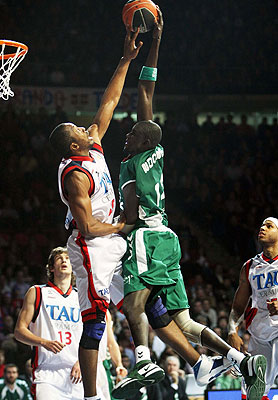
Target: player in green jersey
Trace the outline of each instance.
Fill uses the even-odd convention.
[[[181,254],[179,241],[175,233],[169,228],[165,211],[165,198],[163,182],[163,168],[164,150],[160,144],[162,133],[160,126],[152,121],[152,102],[155,85],[159,45],[162,31],[162,17],[160,12],[160,20],[153,32],[153,40],[146,64],[142,69],[139,79],[138,90],[138,104],[137,109],[138,121],[126,136],[125,149],[130,155],[121,163],[119,187],[120,195],[120,207],[124,212],[128,226],[133,230],[127,235],[128,251],[123,261],[124,295],[123,310],[128,320],[135,345],[136,366],[116,387],[112,393],[115,398],[131,397],[140,387],[149,385],[162,379],[164,374],[159,367],[151,362],[148,344],[148,324],[147,315],[152,326],[160,338],[172,347],[193,366],[197,383],[206,384],[236,363],[249,381],[250,390],[248,400],[260,400],[264,387],[265,358],[261,355],[258,360],[249,359],[256,370],[262,371],[258,377],[253,371],[250,377],[245,370],[249,360],[244,354],[232,348],[210,329],[192,320],[189,315],[189,307],[179,264]],[[200,356],[183,335],[183,333],[192,340],[214,350],[226,357],[211,358]],[[167,309],[172,312],[174,321],[170,319]]]

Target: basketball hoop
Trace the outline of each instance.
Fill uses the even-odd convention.
[[[24,44],[17,42],[9,40],[0,40],[0,97],[5,100],[8,100],[9,98],[14,96],[14,92],[11,89],[9,85],[10,79],[11,74],[17,67],[24,58],[28,51],[28,47]],[[16,48],[16,52],[4,54],[8,51],[10,51],[8,47],[12,47]]]

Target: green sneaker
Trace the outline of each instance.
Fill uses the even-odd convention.
[[[164,370],[157,365],[149,361],[144,360],[137,363],[133,369],[129,373],[126,378],[120,381],[115,387],[112,392],[112,396],[117,399],[122,399],[126,398],[131,397],[137,393],[142,387],[151,385],[160,381],[166,376]]]
[[[263,396],[265,389],[265,374],[267,363],[266,358],[262,355],[257,355],[255,356],[246,356],[242,361],[240,365],[240,370],[244,378],[247,388],[247,400],[260,400]]]

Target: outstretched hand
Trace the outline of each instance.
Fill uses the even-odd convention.
[[[162,35],[163,27],[164,24],[163,19],[162,13],[158,5],[157,4],[158,15],[159,13],[158,21],[155,21],[155,25],[153,31],[153,39],[160,39]]]
[[[124,58],[130,60],[135,59],[137,56],[144,42],[140,41],[139,41],[137,45],[135,42],[139,33],[139,27],[136,32],[132,32],[129,28],[127,31],[124,44]]]

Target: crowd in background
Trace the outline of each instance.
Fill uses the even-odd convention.
[[[232,115],[221,117],[218,123],[213,123],[210,114],[201,126],[187,122],[177,116],[170,115],[162,126],[165,151],[165,163],[164,174],[169,222],[170,227],[178,234],[182,249],[181,267],[191,306],[191,314],[194,319],[209,326],[225,339],[227,335],[228,316],[238,279],[239,270],[243,262],[258,252],[256,234],[263,219],[269,215],[277,216],[277,163],[278,135],[277,118],[270,121],[264,118],[256,130],[248,124],[248,119],[243,114],[241,124],[234,124]],[[57,184],[57,171],[58,161],[48,147],[48,135],[57,124],[68,119],[64,111],[58,108],[52,116],[48,115],[43,108],[37,113],[16,112],[9,104],[1,114],[3,130],[1,139],[5,150],[1,155],[0,248],[0,340],[2,353],[6,363],[17,361],[20,373],[24,373],[25,363],[31,356],[30,348],[16,341],[13,335],[14,325],[26,291],[33,283],[42,284],[46,282],[45,265],[50,250],[59,245],[65,245],[67,237],[63,224],[66,210],[59,198]],[[134,122],[129,116],[121,120],[113,120],[106,136],[102,142],[116,189],[124,137]],[[132,366],[134,362],[134,347],[126,319],[112,308],[115,334],[122,351],[125,364]],[[154,332],[150,332],[150,344],[153,350],[153,356],[160,362],[173,351],[159,341]],[[210,258],[206,243],[208,238],[217,242],[223,251],[216,262]],[[233,255],[235,262],[233,266],[227,263],[223,254]],[[197,234],[193,227],[197,227],[205,234],[206,240]],[[181,369],[192,372],[186,363],[181,362]],[[247,344],[249,335],[245,334],[244,339]],[[199,352],[207,351],[198,347]]]
[[[264,217],[278,215],[277,198],[278,131],[277,118],[270,120],[264,118],[255,130],[243,114],[239,124],[235,124],[232,115],[223,115],[216,124],[209,115],[202,125],[185,119],[183,115],[169,113],[165,122],[157,121],[163,128],[162,144],[165,148],[165,163],[164,178],[170,227],[179,235],[182,251],[181,266],[193,318],[215,330],[222,338],[226,339],[228,317],[242,263],[260,251],[255,236]],[[9,105],[0,111],[2,152],[1,157],[0,205],[0,379],[3,375],[5,364],[16,362],[21,376],[30,384],[30,347],[16,341],[13,334],[15,322],[27,289],[32,285],[46,283],[45,263],[51,248],[66,244],[67,234],[63,226],[66,209],[60,201],[57,186],[57,160],[48,145],[48,135],[57,124],[68,120],[65,111],[59,108],[50,116],[43,107],[36,113],[15,110]],[[159,84],[155,92],[165,94],[276,94],[278,89],[277,72],[277,17],[275,0],[235,2],[224,0],[173,2],[159,0],[165,21],[159,64]],[[28,56],[12,76],[14,85],[105,87],[122,53],[122,46],[125,30],[121,20],[121,9],[127,0],[113,1],[63,0],[53,3],[46,0],[0,0],[2,38],[23,42],[29,46]],[[103,144],[116,190],[125,135],[134,122],[129,116],[121,120],[113,120]],[[134,365],[134,347],[127,320],[111,305],[114,324],[114,331],[122,353],[123,363],[128,369]],[[126,85],[135,88],[151,34],[139,36],[146,44],[131,66]],[[161,342],[150,329],[150,344],[153,358],[162,364],[169,355],[174,355],[173,350]],[[240,382],[227,373],[213,384],[216,388],[239,388]],[[180,375],[192,373],[191,367],[180,359]],[[241,333],[246,350],[249,337],[243,327]],[[211,243],[218,243],[218,253],[212,256]],[[200,353],[209,351],[197,346]]]
[[[190,0],[183,2],[159,0],[158,3],[164,15],[165,25],[159,63],[160,82],[156,92],[166,93],[245,93],[277,93],[277,53],[275,46],[278,31],[277,6],[275,0],[235,2],[214,0],[207,2],[196,0]],[[61,0],[52,4],[45,0],[36,1],[30,0],[0,0],[0,12],[5,24],[1,27],[3,38],[23,42],[29,46],[29,53],[21,67],[14,73],[13,84],[34,85],[104,87],[107,82],[121,54],[125,29],[121,19],[121,10],[126,0],[105,2],[101,0],[94,1],[82,0],[77,2],[72,0]],[[146,56],[144,46],[140,55],[131,68],[138,73]],[[135,87],[138,74],[130,73],[128,79],[128,85]],[[140,37],[145,43],[150,39],[150,34],[145,34]]]

